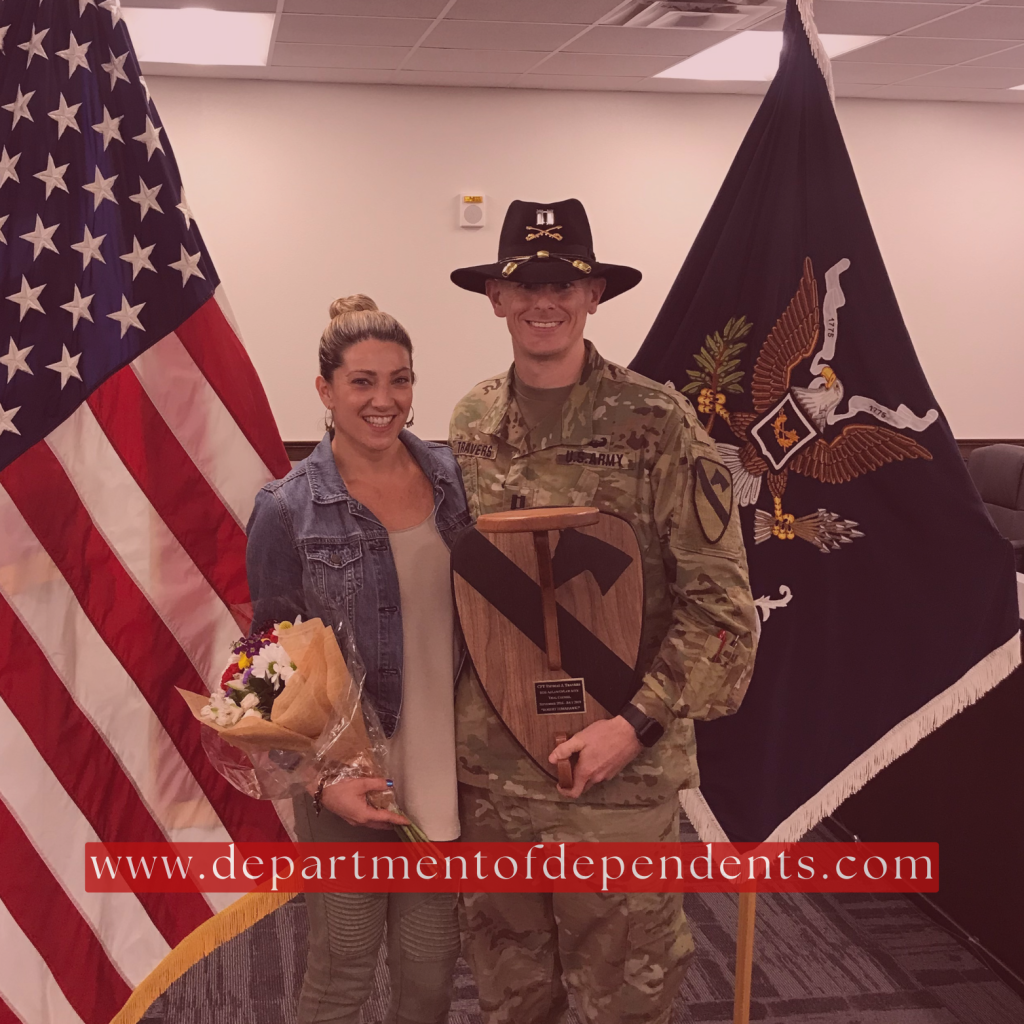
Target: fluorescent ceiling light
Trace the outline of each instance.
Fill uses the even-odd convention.
[[[1014,87],[1011,87],[1012,90],[1019,91],[1024,91],[1024,84],[1019,85]]]
[[[745,31],[736,34],[653,76],[659,78],[735,81],[770,81],[777,73],[783,38],[782,32]],[[821,34],[820,38],[828,55],[834,57],[877,41],[885,37],[875,36]]]
[[[266,65],[274,20],[274,13],[245,13],[196,8],[167,9],[126,7],[122,9],[139,62],[152,62],[211,65]]]

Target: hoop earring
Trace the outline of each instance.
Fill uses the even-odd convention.
[[[410,410],[409,415],[404,425],[404,428],[410,428],[414,423],[414,410],[410,405]]]

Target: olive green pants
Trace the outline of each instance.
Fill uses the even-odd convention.
[[[568,1012],[568,989],[572,994],[578,1015],[589,1024],[668,1024],[673,999],[683,983],[694,945],[683,911],[681,893],[556,893],[552,894],[464,893],[461,907],[466,953],[476,980],[485,1024],[563,1024]],[[460,786],[460,817],[464,842],[504,841],[535,842],[608,841],[679,842],[679,808],[676,802],[650,807],[611,807],[512,797],[469,786]]]
[[[386,925],[391,993],[385,1024],[445,1024],[452,995],[452,977],[460,943],[455,894],[353,892],[349,893],[306,893],[309,921],[309,944],[306,970],[299,999],[298,1024],[359,1024],[361,1007],[370,994],[380,946]],[[394,832],[352,826],[325,810],[317,817],[309,797],[295,798],[296,831],[300,841],[333,842],[376,842],[399,841]]]

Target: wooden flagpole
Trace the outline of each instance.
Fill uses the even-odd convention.
[[[749,1024],[756,906],[756,892],[740,892],[739,897],[739,913],[737,933],[737,943],[734,1008],[733,1024]]]

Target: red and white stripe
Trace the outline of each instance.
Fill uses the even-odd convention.
[[[244,563],[245,527],[258,488],[290,468],[261,385],[235,332],[214,297],[177,329],[103,384],[67,421],[0,473],[0,951],[0,1024],[108,1024],[134,988],[176,944],[233,896],[98,894],[84,892],[84,844],[92,841],[285,839],[286,833],[272,806],[240,795],[212,768],[201,746],[200,729],[174,687],[204,692],[218,681],[232,639],[247,628],[250,610]]]

